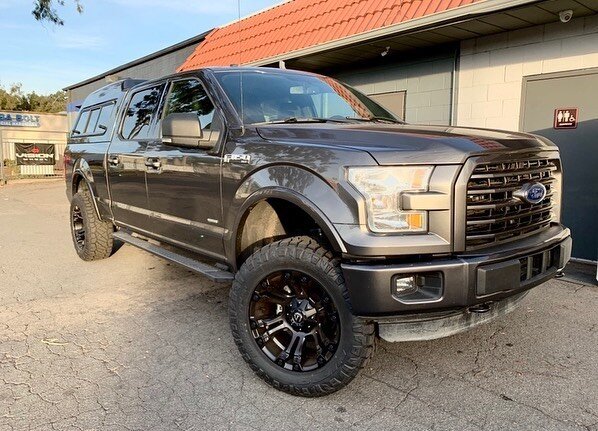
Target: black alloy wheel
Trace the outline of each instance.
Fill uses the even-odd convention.
[[[299,271],[276,271],[265,278],[253,292],[249,308],[249,321],[253,336],[258,346],[268,358],[282,368],[298,372],[310,371],[323,366],[332,358],[338,346],[340,335],[338,312],[330,297],[318,282],[311,277]]]

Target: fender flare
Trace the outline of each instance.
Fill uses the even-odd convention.
[[[295,205],[307,213],[316,223],[321,228],[335,250],[344,253],[346,249],[342,240],[335,228],[333,224],[319,208],[311,201],[304,196],[298,193],[293,190],[280,187],[270,187],[254,193],[246,200],[240,208],[236,218],[233,238],[236,238],[240,227],[242,217],[245,215],[248,209],[260,202],[272,198],[283,200]]]
[[[274,198],[289,202],[302,210],[313,219],[321,229],[335,251],[342,253],[347,252],[344,242],[334,226],[335,223],[355,223],[355,211],[345,202],[334,188],[320,176],[315,173],[299,167],[290,165],[271,165],[253,173],[241,183],[231,203],[228,219],[225,223],[231,228],[226,236],[226,248],[229,261],[236,263],[236,241],[245,215],[249,209],[261,201]],[[336,215],[336,220],[331,220],[327,213]]]
[[[79,158],[75,163],[73,167],[73,173],[71,183],[72,196],[77,192],[76,186],[83,180],[87,185],[87,187],[91,195],[94,209],[99,219],[101,216],[98,205],[95,190],[95,185],[92,173],[88,163],[85,159]]]

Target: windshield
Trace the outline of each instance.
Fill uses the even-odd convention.
[[[386,120],[396,122],[397,120],[392,114],[358,91],[331,78],[325,77],[292,73],[266,72],[252,70],[244,71],[230,71],[216,72],[215,76],[233,104],[245,124],[253,124],[279,122],[294,122],[314,120],[328,121]]]

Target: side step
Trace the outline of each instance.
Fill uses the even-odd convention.
[[[232,273],[176,253],[161,247],[122,231],[118,231],[113,234],[114,238],[139,248],[143,250],[182,266],[207,277],[215,282],[228,282],[233,280],[234,276]]]

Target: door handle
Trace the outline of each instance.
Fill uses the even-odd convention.
[[[159,159],[155,158],[149,158],[145,160],[145,166],[149,168],[151,168],[157,170],[161,168],[161,162]]]
[[[118,165],[120,160],[119,157],[119,156],[108,157],[108,163],[112,166],[116,166]]]

